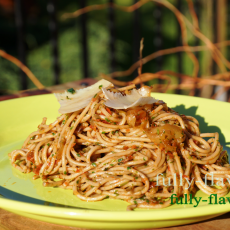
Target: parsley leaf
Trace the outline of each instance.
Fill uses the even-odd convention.
[[[72,94],[74,94],[76,91],[72,88],[71,88],[66,91]]]
[[[119,161],[117,162],[120,162],[124,159],[122,158],[121,158],[117,160]]]
[[[106,121],[110,123],[110,120],[107,118],[105,118]]]

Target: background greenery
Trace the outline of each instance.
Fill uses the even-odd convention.
[[[52,66],[52,56],[50,42],[50,33],[48,28],[49,18],[46,1],[28,1],[24,0],[24,6],[26,21],[26,37],[27,57],[27,65],[44,86],[50,86],[54,84],[54,76]],[[82,78],[82,58],[81,41],[80,18],[69,19],[64,21],[59,18],[66,12],[72,12],[80,8],[77,1],[70,0],[66,1],[58,1],[58,11],[59,37],[58,41],[61,73],[60,76],[60,83],[77,80]],[[88,32],[89,58],[89,67],[90,71],[89,76],[93,78],[97,77],[99,73],[109,73],[110,62],[109,55],[108,9],[104,10],[94,11],[87,14],[88,18],[87,28]],[[126,70],[134,62],[133,57],[133,13],[129,13],[115,10],[116,32],[116,70]],[[140,16],[140,37],[144,37],[144,45],[143,56],[148,55],[159,49],[154,44],[156,23],[153,13],[156,5],[150,2],[139,8]],[[2,36],[0,36],[0,48],[12,55],[18,58],[17,47],[17,38],[13,12],[6,12],[0,11],[0,28],[2,32]],[[0,57],[0,94],[10,93],[21,89],[18,69],[15,65]],[[179,33],[178,27],[178,23],[173,13],[167,9],[162,7],[162,29],[163,49],[177,46]],[[162,69],[178,71],[178,59],[176,54],[164,56],[163,60]],[[183,54],[183,73],[190,74],[192,73],[193,66],[186,54]],[[143,72],[154,72],[158,70],[157,62],[154,60],[143,66]],[[133,4],[133,0],[115,0],[116,4],[129,6]],[[107,3],[107,0],[88,0],[86,5]],[[188,15],[186,1],[182,1],[183,12]],[[189,33],[189,44],[193,45],[195,41],[193,36]],[[28,78],[29,88],[35,87]],[[131,80],[135,75],[124,78]],[[170,0],[171,3],[175,4],[177,0]]]

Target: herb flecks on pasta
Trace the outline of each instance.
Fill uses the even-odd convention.
[[[98,201],[109,198],[125,200],[131,204],[127,209],[130,210],[137,207],[142,208],[163,208],[171,205],[171,195],[176,193],[178,197],[194,193],[198,188],[207,194],[217,194],[224,197],[229,191],[230,168],[228,163],[226,151],[222,151],[222,147],[219,142],[219,133],[200,133],[198,121],[193,117],[179,114],[168,107],[166,103],[157,100],[153,103],[120,109],[106,106],[105,104],[110,104],[103,91],[112,92],[121,96],[131,95],[135,87],[134,85],[118,89],[110,86],[105,89],[101,84],[98,93],[94,95],[88,105],[77,111],[61,115],[52,124],[46,125],[46,118],[43,118],[42,123],[38,126],[38,130],[30,134],[20,150],[14,150],[9,155],[12,165],[23,173],[34,173],[34,179],[41,178],[45,187],[57,187],[73,190],[74,195],[84,201]],[[220,186],[218,188],[207,184],[205,178]],[[147,88],[141,88],[139,92],[144,91],[147,98],[146,92]],[[70,93],[78,94],[72,88]]]

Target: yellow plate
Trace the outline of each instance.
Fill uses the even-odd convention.
[[[13,150],[20,147],[27,136],[32,132],[36,130],[43,117],[48,117],[48,123],[54,121],[58,115],[57,111],[59,107],[58,103],[53,95],[42,95],[0,102],[0,196],[5,197],[0,199],[0,207],[29,217],[51,222],[56,220],[56,223],[65,224],[68,219],[72,226],[76,226],[88,228],[93,228],[91,222],[103,223],[103,228],[139,228],[137,223],[148,222],[148,227],[162,227],[190,223],[201,218],[205,219],[230,211],[230,205],[227,200],[226,204],[208,204],[209,197],[200,191],[196,195],[197,198],[201,197],[201,202],[197,207],[193,207],[196,203],[193,198],[193,204],[173,205],[167,208],[160,210],[136,210],[132,212],[125,211],[128,204],[124,201],[108,199],[98,202],[84,202],[75,197],[72,192],[57,188],[44,188],[40,179],[33,181],[32,174],[23,174],[11,167],[7,154]],[[228,103],[193,97],[153,93],[153,96],[166,102],[168,106],[183,114],[195,116],[200,123],[200,128],[202,132],[219,132],[220,136],[220,141],[226,150],[229,150],[230,132],[230,124],[228,120],[230,112],[230,104]],[[100,224],[96,224],[94,228],[98,228]],[[115,227],[113,223],[117,223]]]
[[[87,228],[94,229],[133,229],[137,229],[158,228],[174,226],[188,224],[202,221],[219,216],[220,214],[213,215],[209,216],[203,216],[199,217],[182,219],[164,220],[165,221],[159,220],[141,221],[135,222],[135,225],[129,222],[124,222],[118,221],[112,222],[98,221],[70,219],[57,218],[53,217],[43,216],[31,214],[32,213],[16,212],[15,210],[7,209],[7,210],[16,214],[24,216],[29,218],[43,221],[55,224],[58,224],[68,226],[84,228],[87,226]]]

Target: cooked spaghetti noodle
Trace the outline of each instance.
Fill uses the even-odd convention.
[[[197,187],[207,194],[217,194],[222,197],[227,194],[229,190],[230,168],[227,159],[227,154],[219,144],[219,133],[200,133],[198,121],[194,117],[181,115],[171,109],[162,101],[126,109],[115,109],[105,106],[106,97],[100,90],[85,108],[78,111],[61,115],[58,119],[49,125],[46,124],[46,118],[43,118],[42,123],[38,126],[38,130],[30,134],[20,150],[14,150],[9,155],[12,166],[24,173],[34,172],[34,179],[41,178],[44,186],[58,187],[66,189],[72,189],[74,194],[83,201],[98,201],[108,198],[121,199],[131,203],[127,210],[137,208],[163,208],[171,205],[171,196],[175,193],[178,197],[195,192]],[[118,89],[124,95],[129,94],[134,86]],[[205,183],[205,179],[214,181],[218,188]],[[119,91],[112,87],[109,91]]]

